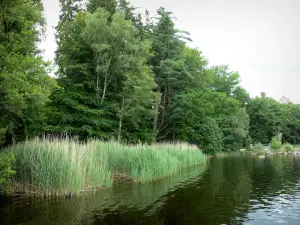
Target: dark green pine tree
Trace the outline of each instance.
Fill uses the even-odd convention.
[[[186,99],[186,95],[190,89],[198,91],[202,91],[209,79],[209,73],[206,72],[207,61],[203,58],[198,50],[186,47],[187,33],[176,29],[170,12],[166,12],[164,8],[160,8],[157,12],[158,16],[157,22],[150,26],[150,35],[153,45],[153,49],[154,55],[150,61],[155,75],[155,80],[161,97],[156,103],[156,117],[154,123],[154,139],[158,141],[163,140],[176,140],[180,139],[180,124],[182,124],[185,117],[184,114],[188,108],[183,108],[178,105],[185,105],[179,102]]]
[[[87,6],[87,10],[92,13],[94,13],[99,7],[103,8],[111,14],[111,15],[115,13],[117,10],[118,3],[117,0],[88,0]]]
[[[161,94],[161,98],[156,100],[155,107],[156,112],[153,127],[153,141],[164,139],[169,134],[174,130],[175,126],[171,121],[167,121],[166,115],[172,98],[172,88],[170,83],[170,79],[174,75],[175,69],[171,64],[175,64],[176,60],[181,53],[184,46],[184,44],[177,36],[177,31],[171,17],[171,13],[164,10],[164,8],[160,8],[157,12],[158,16],[157,22],[152,26],[150,35],[152,43],[152,49],[155,55],[151,58],[150,63],[153,69],[155,75],[155,79],[157,86],[157,92]]]

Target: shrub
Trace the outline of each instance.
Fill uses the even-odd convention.
[[[282,139],[280,134],[272,138],[271,143],[270,142],[271,149],[277,150],[281,148],[282,144],[282,140],[281,142]]]
[[[284,143],[286,144],[282,145],[282,148],[287,151],[293,151],[293,149],[294,149],[292,145],[288,143]]]
[[[199,143],[197,143],[203,151],[205,154],[209,154],[214,155],[218,152],[221,152],[223,147],[222,143],[223,137],[222,131],[215,119],[211,118],[206,118],[202,123],[198,133],[202,135],[199,138]]]
[[[264,147],[261,143],[258,143],[254,145],[253,148],[253,152],[258,155],[262,155],[266,154],[266,150],[265,152]]]
[[[258,143],[253,146],[253,151],[256,152],[254,151],[264,150],[264,146],[260,143]]]
[[[16,173],[14,169],[15,158],[14,154],[10,152],[11,153],[0,153],[0,186],[4,187],[8,188],[7,187],[11,182],[11,177]]]
[[[260,155],[265,155],[266,153],[266,151],[262,149],[263,150],[259,150],[255,152],[255,154]]]

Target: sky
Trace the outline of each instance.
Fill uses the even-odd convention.
[[[300,0],[194,0],[175,1],[171,0],[130,0],[131,3],[143,11],[147,9],[153,14],[161,6],[167,10],[172,12],[176,19],[175,23],[178,28],[189,32],[193,41],[189,46],[198,48],[209,61],[209,65],[218,65],[225,64],[229,66],[230,70],[239,72],[243,86],[250,94],[252,98],[263,92],[279,101],[282,96],[288,97],[292,102],[300,104],[300,9]],[[47,20],[47,28],[45,40],[41,44],[41,48],[44,49],[44,58],[47,60],[53,60],[56,47],[54,35],[55,30],[53,27],[58,24],[59,8],[58,0],[43,0],[45,11],[45,16]]]

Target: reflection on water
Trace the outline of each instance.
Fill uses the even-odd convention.
[[[146,184],[121,184],[110,189],[100,190],[92,196],[87,195],[70,199],[55,199],[51,200],[39,199],[0,199],[0,224],[12,225],[19,224],[38,224],[75,225],[79,224],[90,225],[105,224],[109,225],[124,224],[168,224],[172,225],[187,224],[276,224],[300,224],[300,156],[273,156],[264,158],[248,157],[233,157],[217,158],[211,159],[208,168],[198,167],[189,168],[170,178]]]
[[[161,207],[161,201],[167,193],[193,182],[204,172],[205,166],[196,166],[187,168],[172,176],[165,179],[143,184],[119,184],[108,189],[100,190],[91,196],[87,194],[86,195],[69,199],[53,199],[49,200],[38,198],[31,199],[27,198],[8,200],[8,199],[0,201],[0,224],[18,224],[22,222],[25,224],[60,224],[64,225],[83,224],[94,224],[94,221],[101,221],[105,218],[116,217],[115,214],[126,214],[132,212],[144,211],[151,215],[156,212],[157,208]]]

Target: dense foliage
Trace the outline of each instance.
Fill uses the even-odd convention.
[[[44,26],[44,20],[42,16],[42,4],[40,0],[4,0],[0,2],[0,98],[0,144],[10,144],[22,140],[26,137],[34,136],[42,132],[47,120],[47,108],[46,106],[49,101],[49,96],[56,85],[55,80],[48,76],[48,65],[42,61],[37,45]]]
[[[292,104],[289,100],[284,102],[284,96],[279,102],[271,98],[266,96],[263,92],[260,97],[257,97],[251,100],[247,106],[247,112],[250,118],[250,135],[255,143],[259,143],[258,142],[266,144],[270,143],[271,139],[277,135],[282,134],[281,138],[283,143],[287,142],[292,144],[296,144],[300,143],[300,105],[296,104]]]
[[[265,95],[252,99],[240,83],[239,72],[232,71],[225,65],[208,67],[208,61],[202,54],[200,50],[189,47],[190,38],[189,33],[176,28],[172,13],[163,8],[158,9],[155,17],[150,16],[147,11],[144,15],[140,14],[125,0],[60,0],[61,11],[56,35],[57,47],[55,61],[57,67],[55,80],[49,76],[48,63],[42,61],[37,45],[44,29],[43,8],[40,0],[3,0],[0,5],[0,52],[0,145],[6,145],[45,133],[59,135],[66,133],[84,140],[95,137],[106,140],[115,139],[129,143],[183,141],[198,145],[207,153],[212,154],[222,151],[228,152],[250,147],[251,143],[269,144],[274,136],[282,132],[282,143],[300,143],[300,106],[293,104],[284,97],[280,103]]]
[[[0,190],[1,192],[1,188],[7,186],[11,181],[11,177],[16,173],[14,169],[15,157],[13,153],[0,153]]]

